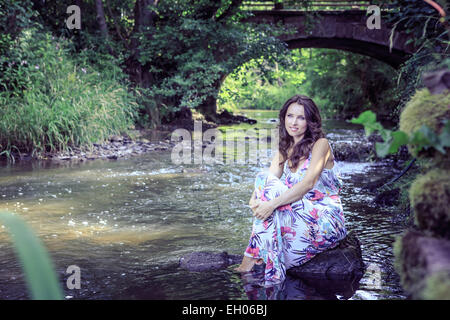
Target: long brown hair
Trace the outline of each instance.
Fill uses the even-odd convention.
[[[312,147],[317,140],[326,136],[322,129],[322,125],[320,113],[318,108],[311,98],[303,95],[295,95],[286,101],[279,113],[279,151],[283,157],[283,160],[280,165],[284,163],[284,161],[291,160],[293,170],[297,167],[300,161],[307,158],[312,149]],[[305,118],[307,123],[307,127],[303,139],[295,145],[290,157],[288,159],[288,149],[294,145],[294,139],[288,133],[285,127],[285,117],[289,106],[294,103],[304,106]]]

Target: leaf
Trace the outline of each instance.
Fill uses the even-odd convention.
[[[376,119],[376,114],[370,110],[367,110],[359,115],[358,118],[354,118],[350,120],[351,123],[358,124],[368,124],[375,123]]]
[[[389,149],[389,153],[396,153],[398,150],[400,146],[408,144],[409,140],[409,138],[407,134],[405,132],[398,130],[399,131],[392,132],[392,141]]]
[[[386,142],[380,143],[381,142],[376,142],[375,149],[376,147],[376,152],[379,157],[384,157],[389,154],[389,151],[391,143],[390,142]]]
[[[8,230],[11,236],[15,250],[21,262],[32,298],[36,300],[62,300],[62,291],[59,285],[58,280],[51,261],[45,248],[27,224],[20,218],[8,212],[0,212],[0,221]]]
[[[411,138],[410,143],[416,147],[416,155],[422,148],[428,149],[429,147],[437,145],[437,137],[435,133],[427,126],[426,125],[422,125],[418,130],[413,133]]]
[[[366,136],[370,135],[372,132],[376,131],[380,131],[381,135],[383,135],[385,130],[380,123],[376,122],[376,114],[370,110],[367,110],[359,115],[358,118],[354,118],[350,120],[351,123],[358,124],[362,124],[364,127]]]

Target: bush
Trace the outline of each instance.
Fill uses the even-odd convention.
[[[43,152],[65,150],[75,146],[81,146],[104,140],[113,134],[124,133],[131,127],[136,116],[137,105],[134,98],[123,83],[124,76],[114,60],[105,56],[97,56],[98,61],[102,61],[102,72],[99,72],[99,66],[88,65],[86,53],[81,53],[74,58],[69,55],[68,44],[64,39],[56,39],[49,34],[35,29],[28,29],[23,32],[9,51],[8,57],[1,57],[0,64],[4,66],[0,78],[0,111],[0,150],[0,154],[11,155],[12,150],[16,149],[38,155]]]

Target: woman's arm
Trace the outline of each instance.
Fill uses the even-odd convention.
[[[278,150],[274,155],[271,164],[269,168],[269,172],[273,174],[279,178],[282,176],[283,170],[283,165],[280,165],[280,158],[282,158],[282,155],[281,155]],[[256,199],[256,191],[254,190],[249,201],[249,205],[255,214],[255,210],[258,206],[260,202],[261,201]]]
[[[313,188],[320,176],[327,161],[331,154],[330,148],[327,139],[323,138],[317,140],[313,147],[312,152],[311,161],[303,179],[292,187],[284,192],[278,197],[266,202],[262,202],[254,212],[254,215],[259,219],[265,219],[270,216],[275,209],[281,206],[295,202],[303,198],[304,195]]]
[[[256,194],[255,196],[256,191],[254,190],[249,201],[249,206],[253,206],[256,200]]]
[[[283,172],[283,166],[284,162],[280,166],[280,162],[283,160],[283,156],[280,153],[279,151],[276,151],[273,157],[269,170],[269,172],[279,178],[282,176]]]

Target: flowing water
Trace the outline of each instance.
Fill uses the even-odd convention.
[[[178,259],[183,255],[193,251],[210,250],[241,254],[247,245],[253,219],[247,205],[251,195],[255,174],[268,165],[267,161],[254,164],[174,164],[171,160],[171,151],[153,153],[128,159],[108,160],[95,160],[83,163],[54,164],[36,161],[9,165],[3,163],[0,169],[0,210],[6,209],[19,215],[33,228],[49,250],[67,299],[251,299],[244,286],[244,280],[237,274],[232,272],[233,267],[217,271],[197,273],[184,271],[177,267]],[[363,258],[369,268],[363,278],[353,286],[349,299],[405,299],[398,278],[392,267],[392,245],[395,235],[403,231],[402,214],[392,207],[379,207],[373,203],[374,195],[362,189],[366,183],[381,178],[391,179],[391,163],[385,162],[364,163],[340,162],[344,185],[341,195],[348,229],[356,231],[362,243]],[[21,268],[6,232],[0,228],[0,299],[29,299]],[[342,121],[324,121],[329,140],[336,141],[360,139],[362,132]],[[274,128],[276,112],[253,112],[248,115],[259,120],[256,126],[243,125],[221,128]],[[67,289],[66,284],[66,268],[72,264],[81,268],[81,289]],[[325,298],[319,294],[314,294],[292,280],[286,287],[295,287],[295,297]],[[330,298],[343,298],[338,295]]]

